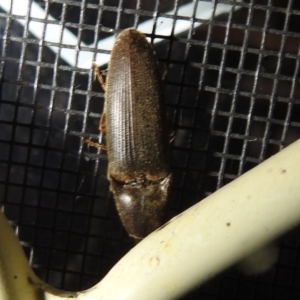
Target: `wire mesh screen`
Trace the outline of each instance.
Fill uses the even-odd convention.
[[[39,1],[0,0],[1,68],[0,153],[0,189],[2,210],[14,226],[32,266],[40,277],[55,287],[70,290],[86,289],[97,283],[134,244],[123,228],[112,199],[106,177],[107,160],[105,151],[89,148],[80,141],[82,137],[102,140],[98,125],[104,102],[104,94],[91,69],[92,61],[102,61],[101,69],[105,73],[111,47],[98,42],[114,39],[115,34],[128,27],[139,27],[154,45],[164,79],[164,91],[170,122],[174,126],[175,138],[172,144],[172,171],[174,175],[171,198],[167,213],[168,220],[261,162],[300,137],[299,39],[300,35],[300,2],[291,0],[195,1],[84,0],[80,1],[59,0]],[[279,240],[280,256],[276,265],[264,275],[247,277],[234,268],[227,271],[205,285],[187,295],[182,299],[300,299],[299,229]],[[182,8],[190,8],[184,14]]]

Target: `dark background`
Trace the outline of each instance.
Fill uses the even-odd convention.
[[[93,77],[92,71],[69,66],[48,48],[48,44],[32,35],[16,21],[16,16],[0,10],[1,57],[0,157],[0,199],[3,211],[14,226],[32,266],[40,277],[55,287],[70,290],[86,289],[97,283],[134,244],[123,229],[110,194],[106,173],[106,154],[81,144],[81,137],[98,137],[98,123],[103,107],[103,91]],[[164,88],[169,117],[176,134],[172,147],[172,169],[174,177],[171,200],[167,213],[168,218],[176,215],[277,152],[300,137],[299,39],[300,35],[300,1],[247,0],[236,4],[241,8],[230,14],[218,16],[198,27],[192,26],[197,20],[184,18],[191,21],[190,30],[178,36],[162,37],[163,41],[155,46],[162,72],[166,72]],[[299,228],[279,240],[280,255],[277,263],[270,271],[258,276],[245,276],[236,269],[230,269],[181,299],[188,300],[245,299],[300,299]],[[67,1],[52,0],[46,6],[44,1],[36,1],[54,18],[88,44],[152,18],[155,13],[159,16],[189,1],[113,1]],[[90,49],[95,53],[108,53],[99,49]],[[235,1],[217,1],[227,3]]]

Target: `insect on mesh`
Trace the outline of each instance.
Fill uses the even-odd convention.
[[[92,62],[99,59],[108,60],[110,49],[96,47],[97,43],[127,27],[136,27],[147,22],[152,25],[147,35],[154,44],[164,79],[164,89],[169,118],[176,135],[172,145],[172,169],[174,176],[171,199],[167,214],[169,219],[277,152],[300,137],[299,37],[300,3],[292,0],[198,1],[98,1],[94,0],[78,1],[59,0],[43,1],[22,1],[23,8],[18,0],[0,0],[1,68],[0,155],[0,198],[2,210],[13,225],[34,270],[43,280],[56,287],[69,290],[87,289],[97,283],[134,244],[123,229],[110,194],[106,173],[107,161],[105,151],[89,148],[81,143],[81,137],[99,138],[98,124],[103,107],[104,94],[91,69]],[[295,229],[279,241],[280,254],[277,264],[263,275],[247,277],[235,269],[230,269],[181,299],[300,299],[299,230]],[[211,17],[198,17],[196,12],[199,5],[210,5]],[[181,15],[179,9],[185,5],[191,7],[190,15]],[[218,12],[219,4],[232,8],[225,12]],[[169,22],[168,33],[160,30]],[[66,42],[69,33],[75,42]],[[83,63],[82,57],[89,57]]]

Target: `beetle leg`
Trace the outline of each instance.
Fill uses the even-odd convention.
[[[99,129],[102,133],[106,133],[106,113],[103,113],[100,120],[99,125]]]
[[[167,120],[167,126],[169,134],[169,142],[170,144],[173,143],[173,142],[175,139],[177,131],[177,129],[174,129],[174,127],[168,115]]]
[[[97,64],[93,63],[93,69],[96,75],[97,79],[99,82],[103,90],[106,91],[106,84],[105,79],[100,70],[100,69]]]
[[[92,147],[99,148],[102,150],[105,150],[106,152],[107,148],[106,145],[101,144],[97,143],[94,142],[90,139],[81,138],[82,143],[84,143]]]
[[[167,75],[170,71],[170,70],[173,66],[173,64],[168,64],[165,69],[162,76],[162,81],[164,82],[166,79]]]
[[[174,140],[176,136],[176,131],[174,130],[170,133],[169,138],[169,142],[170,144],[173,143]]]
[[[95,63],[93,66],[96,76],[104,91],[106,91],[106,89],[105,85],[106,85],[104,76],[102,74],[100,71],[100,69]],[[106,114],[107,113],[103,112],[99,123],[99,130],[104,133],[106,133]],[[105,112],[105,109],[104,110]]]

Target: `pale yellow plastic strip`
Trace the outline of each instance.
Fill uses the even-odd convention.
[[[36,277],[35,273],[32,270],[24,253],[19,241],[10,225],[2,212],[0,212],[0,300],[35,300],[58,299],[62,296],[66,297],[74,295],[66,292],[57,290],[49,286]],[[58,294],[58,298],[52,296]]]
[[[172,220],[165,226],[150,235],[123,257],[99,284],[89,290],[73,294],[59,295],[59,291],[50,288],[37,280],[32,273],[13,233],[1,215],[0,222],[0,300],[33,299],[51,299],[74,298],[80,300],[93,300],[97,299],[106,300],[132,300],[175,299],[200,284],[267,244],[300,223],[300,140],[216,192]],[[52,295],[53,291],[57,296]]]

